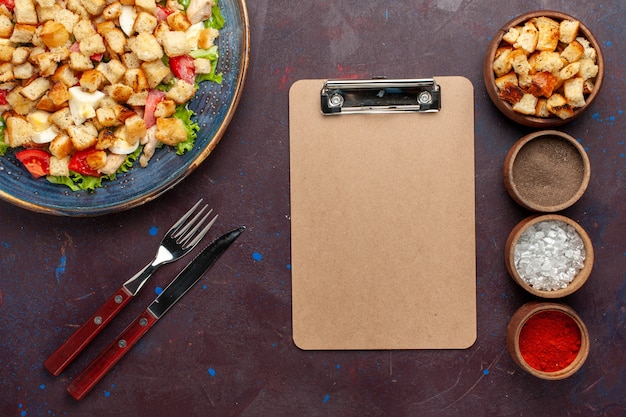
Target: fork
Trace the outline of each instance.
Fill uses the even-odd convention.
[[[161,266],[179,259],[191,251],[202,239],[217,219],[217,215],[207,222],[212,212],[212,208],[207,212],[207,204],[203,207],[190,219],[203,200],[201,199],[169,229],[163,237],[157,252],[153,260],[125,283],[81,326],[44,362],[44,366],[54,375],[58,376],[71,362],[93,339],[137,294],[156,270]]]

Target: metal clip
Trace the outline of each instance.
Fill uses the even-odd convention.
[[[438,112],[441,108],[441,93],[440,86],[432,79],[413,79],[391,80],[382,78],[367,80],[332,80],[326,81],[321,91],[321,110],[323,114],[331,115],[345,113],[430,112]]]

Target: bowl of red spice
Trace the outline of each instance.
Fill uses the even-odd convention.
[[[566,378],[577,372],[583,365],[589,353],[590,345],[588,332],[584,323],[574,310],[568,306],[559,303],[543,302],[529,302],[517,310],[512,317],[507,328],[507,348],[514,362],[525,371],[539,378],[549,380],[558,380]]]
[[[538,212],[555,212],[563,210],[571,206],[579,200],[586,190],[590,180],[590,164],[589,159],[582,145],[573,137],[565,133],[555,130],[545,130],[529,134],[521,138],[511,147],[504,160],[503,171],[504,184],[508,193],[518,204],[527,209]]]
[[[577,222],[570,218],[556,214],[531,215],[518,223],[510,233],[505,244],[505,261],[508,272],[515,282],[531,294],[544,298],[560,298],[571,294],[580,289],[588,279],[593,268],[594,256],[593,246],[587,233]]]

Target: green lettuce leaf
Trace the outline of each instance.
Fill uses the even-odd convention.
[[[4,136],[5,129],[5,125],[6,127],[4,120],[0,116],[0,156],[4,156],[6,152],[10,147],[5,141],[5,134]]]
[[[176,151],[179,156],[189,151],[193,148],[195,141],[197,137],[197,133],[200,129],[199,125],[191,117],[195,117],[195,113],[191,110],[185,105],[179,105],[174,113],[174,117],[176,117],[182,121],[187,134],[187,140],[176,144]]]
[[[211,16],[205,23],[208,27],[219,30],[223,28],[225,24],[225,20],[222,15],[220,10],[218,1],[216,0],[215,4],[212,8]]]

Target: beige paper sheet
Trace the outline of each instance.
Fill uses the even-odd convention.
[[[304,350],[468,348],[476,339],[474,159],[473,85],[464,77],[435,77],[442,90],[442,110],[435,113],[321,115],[319,96],[324,80],[299,80],[290,89],[290,157],[293,338],[297,346]]]

